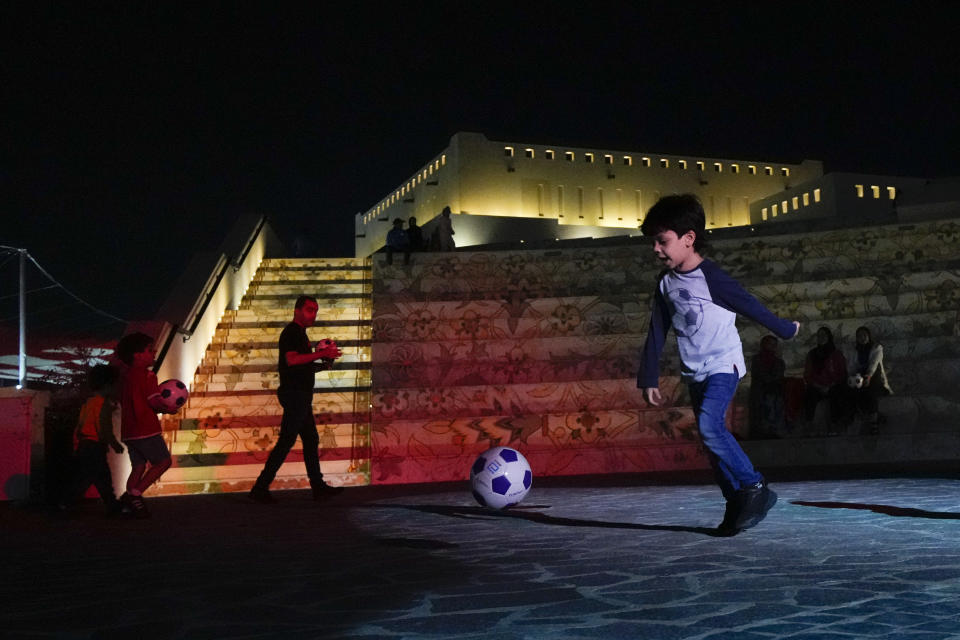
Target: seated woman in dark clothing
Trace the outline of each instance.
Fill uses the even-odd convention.
[[[829,400],[830,412],[830,425],[827,433],[835,434],[849,419],[846,398],[847,364],[843,353],[835,347],[833,336],[829,328],[821,326],[817,332],[817,346],[808,352],[805,362],[804,380],[806,384],[804,403],[804,418],[808,424],[813,421],[817,405],[824,399]]]

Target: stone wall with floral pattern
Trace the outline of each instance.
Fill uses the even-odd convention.
[[[661,386],[668,403],[659,409],[645,405],[635,385],[638,352],[645,337],[651,297],[659,269],[645,240],[635,238],[558,249],[415,254],[410,265],[374,263],[372,335],[372,482],[387,483],[463,480],[475,455],[494,445],[510,445],[525,453],[538,476],[705,468],[671,338],[663,360]],[[830,326],[841,348],[850,349],[856,326],[867,325],[885,346],[886,364],[896,396],[882,400],[894,431],[955,428],[960,351],[957,340],[960,305],[960,225],[955,220],[929,223],[763,237],[739,236],[715,240],[709,255],[780,316],[802,321],[804,328],[797,340],[781,343],[789,375],[798,376],[818,326]],[[742,384],[730,414],[731,429],[744,435],[749,375]],[[739,325],[748,363],[766,330],[744,320]]]

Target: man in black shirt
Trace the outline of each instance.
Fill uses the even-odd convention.
[[[314,499],[320,499],[341,492],[341,488],[331,487],[324,482],[319,463],[319,438],[316,428],[312,406],[312,401],[315,371],[331,368],[333,360],[342,354],[334,344],[318,343],[316,351],[311,348],[306,329],[315,323],[318,307],[316,299],[302,294],[296,300],[293,320],[283,330],[279,339],[279,387],[277,393],[283,412],[279,437],[249,495],[255,501],[265,503],[276,502],[268,488],[299,434],[302,444],[304,462],[313,492]]]

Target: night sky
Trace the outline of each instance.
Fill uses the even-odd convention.
[[[670,10],[631,7],[655,3],[457,3],[336,4],[244,3],[5,3],[0,10],[0,63],[4,112],[0,244],[26,247],[63,284],[105,311],[126,318],[151,318],[192,254],[216,248],[239,213],[265,212],[286,241],[303,234],[319,256],[353,255],[353,215],[371,206],[443,148],[455,131],[480,131],[492,139],[626,150],[796,162],[806,158],[824,160],[825,170],[939,177],[957,174],[960,47],[953,3],[911,2],[728,2],[674,3]],[[10,264],[2,265],[3,294],[12,294]]]

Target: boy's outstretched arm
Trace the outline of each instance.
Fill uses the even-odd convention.
[[[799,332],[801,324],[797,321],[790,321],[782,319],[772,312],[754,296],[748,292],[733,278],[713,263],[704,263],[703,270],[711,296],[715,303],[735,313],[742,315],[767,328],[781,339],[788,340],[794,338]]]

